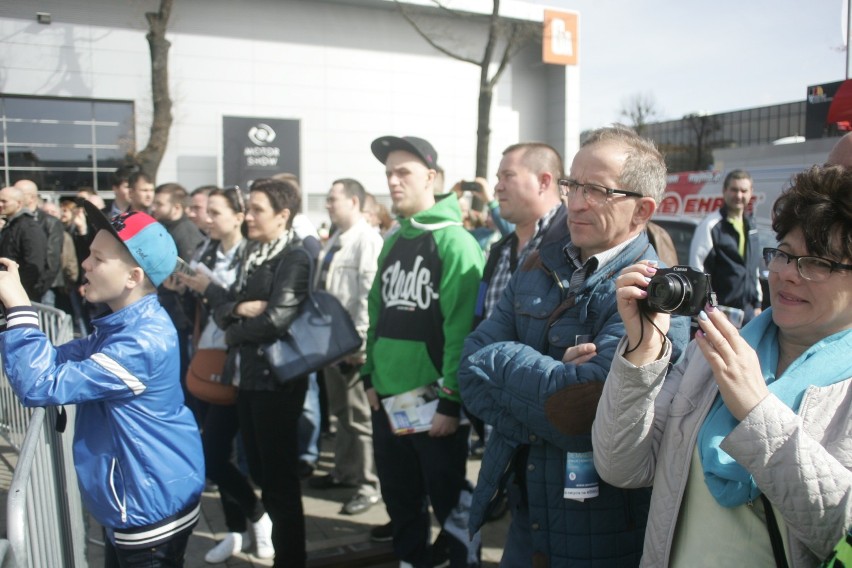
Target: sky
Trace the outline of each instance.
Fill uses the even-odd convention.
[[[578,11],[580,15],[580,95],[581,129],[593,128],[621,120],[619,112],[631,96],[640,94],[652,97],[659,112],[655,121],[681,118],[685,114],[696,112],[714,113],[796,101],[805,99],[808,85],[837,81],[846,79],[846,52],[844,48],[841,9],[846,0],[540,0],[541,4]]]

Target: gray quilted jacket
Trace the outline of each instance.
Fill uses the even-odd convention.
[[[613,485],[624,487],[654,486],[641,566],[668,567],[674,532],[699,429],[718,391],[709,366],[694,341],[688,348],[684,359],[666,376],[667,357],[637,369],[623,358],[624,343],[622,339],[605,385],[592,431],[595,465],[601,477]],[[786,521],[792,568],[817,566],[852,523],[852,377],[828,387],[810,387],[806,392],[797,415],[773,395],[766,397],[724,440],[721,447],[751,473],[759,487]]]

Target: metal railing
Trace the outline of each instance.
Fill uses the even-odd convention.
[[[68,420],[65,433],[58,433],[55,429],[57,412],[54,408],[25,409],[18,401],[0,367],[0,433],[17,452],[17,462],[7,496],[6,528],[8,540],[0,540],[0,568],[16,568],[52,566],[85,566],[85,532],[82,507],[71,457],[74,408],[67,406]],[[73,338],[71,320],[66,313],[51,307],[33,304],[38,310],[41,328],[54,344],[59,345]]]

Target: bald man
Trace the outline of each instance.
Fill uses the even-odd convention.
[[[56,306],[56,288],[64,288],[64,281],[61,273],[61,259],[64,236],[64,228],[61,222],[56,218],[43,212],[40,208],[40,203],[38,187],[32,180],[22,179],[15,183],[14,187],[21,191],[23,198],[23,206],[32,214],[33,218],[45,234],[46,240],[45,264],[41,272],[42,276],[41,288],[43,292],[42,297],[35,300],[47,305]]]
[[[829,154],[827,161],[828,164],[839,165],[846,167],[852,167],[852,133],[848,133],[841,138],[834,146]]]
[[[0,214],[6,218],[6,224],[0,236],[0,257],[8,258],[18,263],[21,282],[31,301],[40,301],[44,291],[43,284],[43,274],[46,261],[47,237],[24,204],[24,195],[20,188],[6,187],[0,190]]]

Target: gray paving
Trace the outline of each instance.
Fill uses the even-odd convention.
[[[380,504],[357,516],[340,514],[341,507],[351,495],[351,489],[315,490],[303,483],[303,501],[306,518],[307,548],[310,568],[353,567],[367,566],[381,568],[397,567],[399,563],[393,559],[391,545],[372,543],[369,539],[369,531],[372,527],[386,523],[388,519],[384,506]],[[223,536],[226,528],[217,492],[205,492],[202,497],[202,517],[189,541],[186,557],[186,568],[197,568],[215,566],[204,562],[204,555]],[[487,525],[483,531],[483,566],[493,568],[498,565],[508,524],[508,515],[499,521]],[[6,494],[16,456],[11,448],[0,448],[0,504],[5,512]],[[90,520],[88,530],[87,558],[91,567],[102,567],[101,529],[94,521]],[[260,559],[249,553],[242,553],[218,565],[237,568],[271,566],[273,561]],[[324,451],[316,474],[328,473],[332,464],[332,455]],[[468,463],[468,477],[475,482],[480,462],[472,458]],[[5,534],[5,515],[0,515],[0,534]],[[330,440],[325,438],[325,446],[332,446]]]

